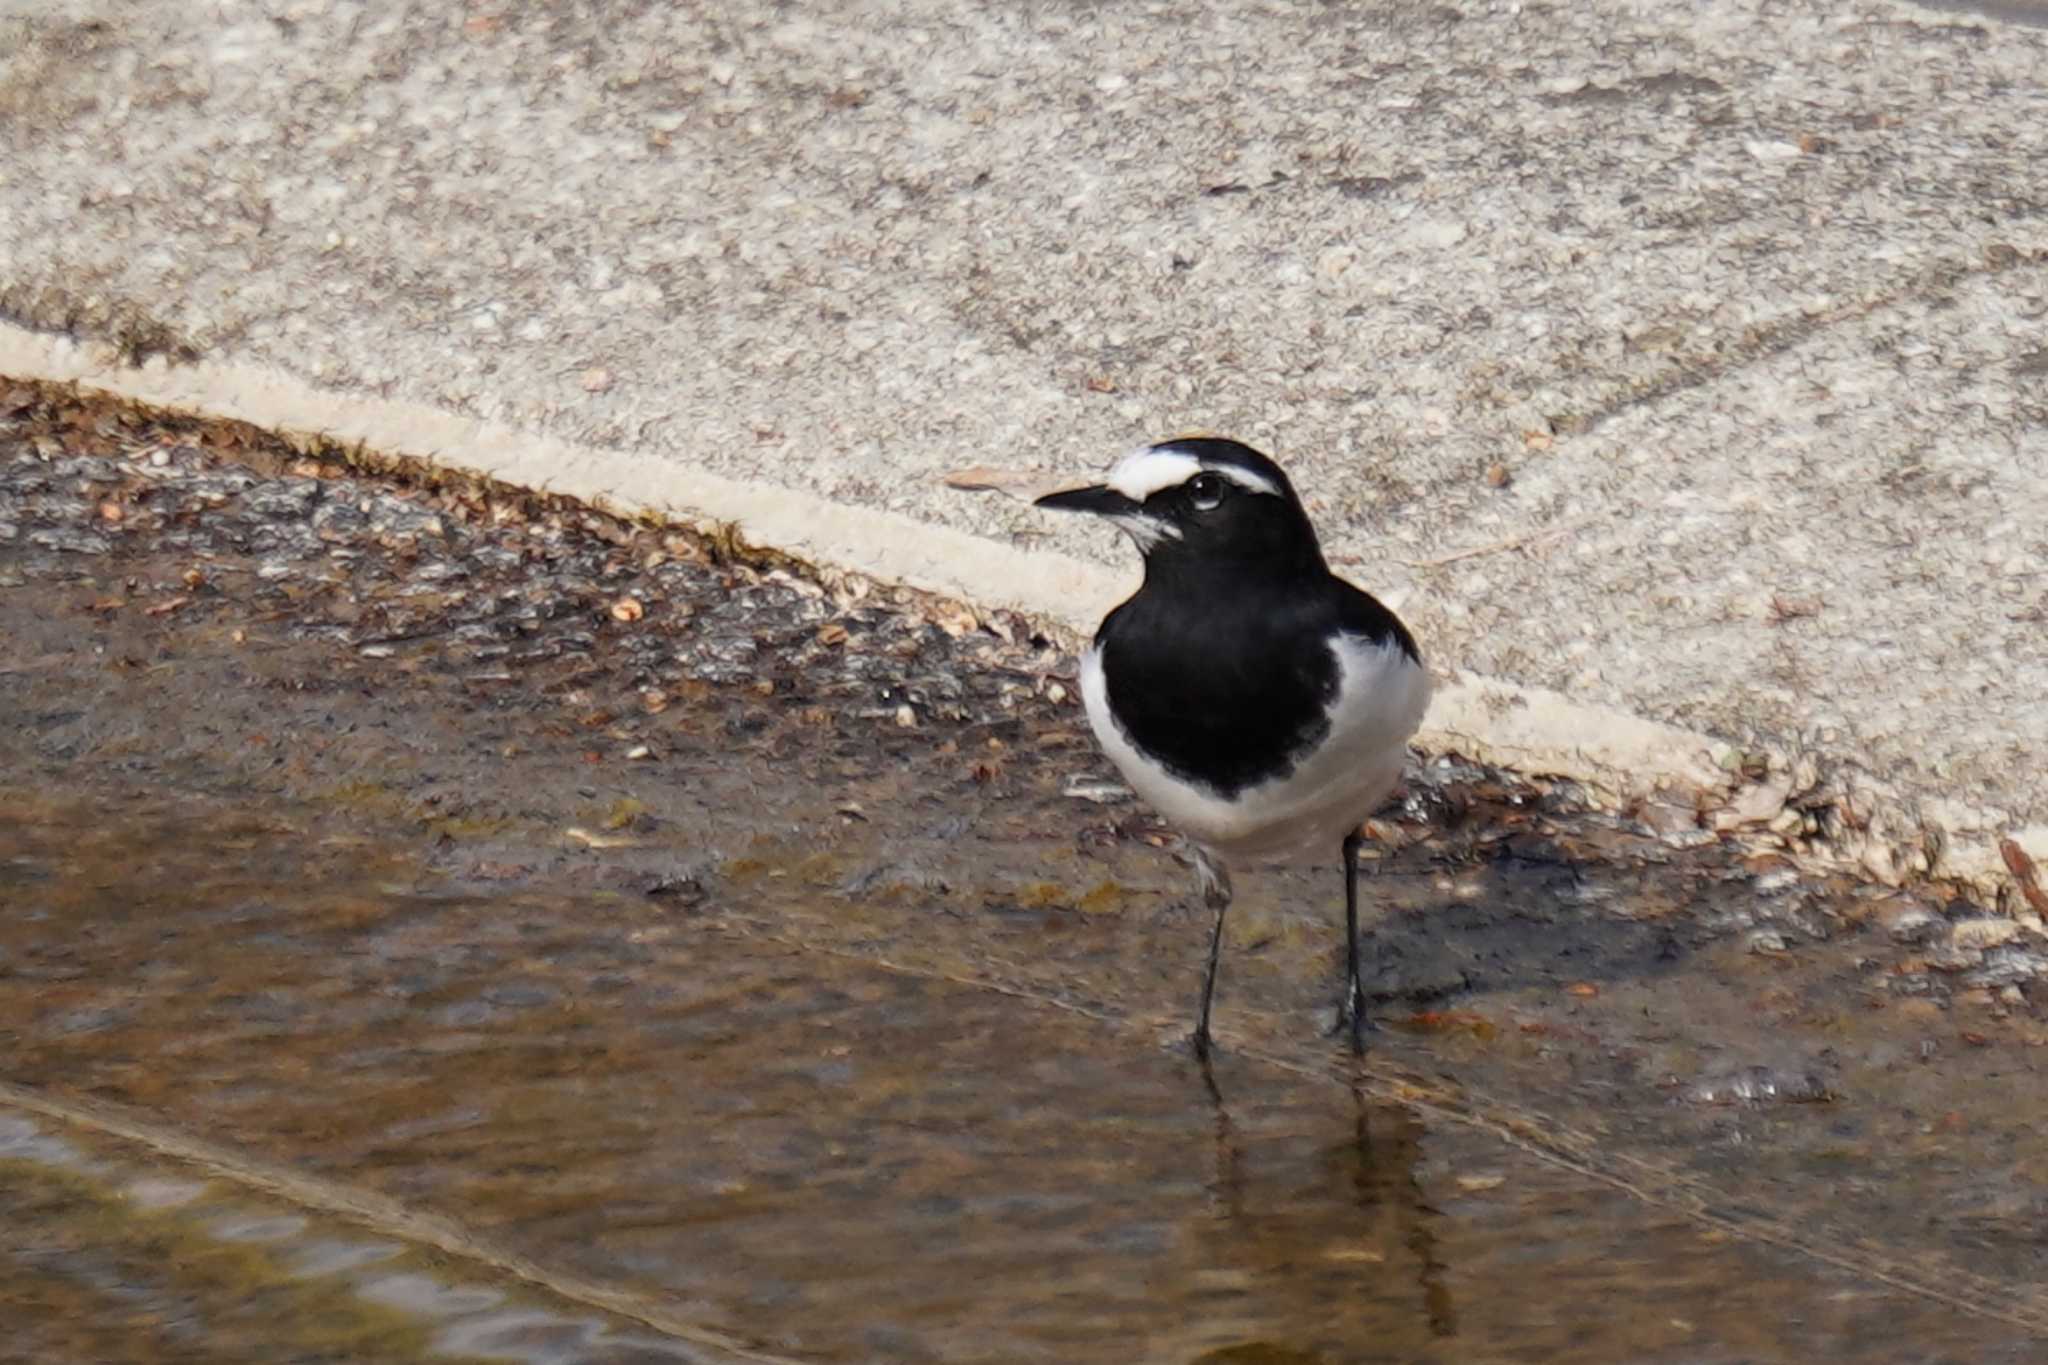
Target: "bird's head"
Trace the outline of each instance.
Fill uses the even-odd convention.
[[[1204,565],[1221,567],[1252,562],[1320,568],[1323,562],[1314,531],[1287,477],[1269,457],[1236,441],[1213,438],[1184,438],[1140,448],[1119,460],[1102,482],[1043,494],[1033,499],[1038,507],[1091,513],[1104,517],[1128,534],[1145,556],[1148,568]]]

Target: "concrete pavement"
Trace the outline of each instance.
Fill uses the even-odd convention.
[[[0,4],[0,373],[62,379],[688,517],[740,521],[748,536],[824,563],[1086,626],[1130,572],[1122,547],[1009,504],[940,490],[937,475],[965,463],[1093,468],[1136,441],[1203,427],[1267,446],[1291,468],[1349,570],[1399,605],[1442,668],[1456,672],[1426,739],[1632,794],[1663,785],[1805,852],[1896,878],[1924,865],[1998,888],[2000,836],[2048,851],[2048,178],[2048,32],[1984,13],[1889,4],[1008,6],[905,0],[802,13],[765,5],[133,5]]]

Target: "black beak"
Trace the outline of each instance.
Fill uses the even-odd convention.
[[[1104,485],[1092,485],[1063,490],[1040,496],[1033,501],[1035,506],[1048,509],[1091,513],[1099,515],[1132,515],[1141,511],[1142,505]]]

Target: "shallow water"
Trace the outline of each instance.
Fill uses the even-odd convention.
[[[131,1144],[107,1167],[68,1153],[110,1141],[92,1119],[8,1109],[0,1183],[11,1203],[10,1315],[61,1334],[64,1320],[171,1321],[207,1351],[270,1359],[272,1316],[247,1304],[317,1298],[348,1359],[447,1353],[548,1360],[615,1359],[638,1324],[578,1302],[576,1284],[613,1285],[690,1323],[780,1356],[836,1360],[1498,1360],[2028,1358],[2027,1331],[1769,1243],[1795,1213],[1840,1222],[1845,1203],[1941,1252],[1926,1209],[2012,1196],[2010,1164],[1967,1177],[1975,1118],[1938,1136],[1886,1127],[1886,1105],[1717,1106],[1615,1085],[1610,1047],[1563,1068],[1531,1058],[1508,992],[1464,1021],[1390,1032],[1354,1086],[1303,1008],[1268,1012],[1240,959],[1213,1094],[1176,1040],[1194,953],[1149,972],[1129,962],[1200,938],[1181,922],[1067,912],[978,934],[909,914],[889,925],[747,868],[759,891],[695,909],[534,881],[483,891],[286,807],[241,815],[212,803],[50,802],[12,793],[0,805],[7,916],[0,927],[0,1028],[10,1040],[7,1079],[36,1096],[110,1102],[145,1131],[210,1136],[254,1162],[246,1180]],[[311,1195],[265,1189],[265,1164],[448,1218],[485,1249],[481,1262],[437,1258],[373,1208],[366,1227]],[[1476,1075],[1523,1090],[1507,1105],[1460,1084]],[[263,1267],[192,1273],[233,1251],[263,1255]],[[500,1253],[542,1266],[537,1285],[507,1278]],[[153,1248],[198,1243],[216,1255],[159,1259]],[[1755,1045],[1734,1035],[1690,1044],[1719,1051]]]
[[[151,495],[163,521],[88,551],[0,545],[0,843],[0,1307],[25,1358],[1009,1361],[1971,1361],[2036,1359],[2048,1327],[2040,1221],[2048,1174],[2026,944],[1960,948],[1939,905],[1908,925],[1894,891],[1815,879],[1729,839],[1674,837],[1453,760],[1419,769],[1383,828],[1367,895],[1380,914],[1379,1034],[1362,1064],[1321,1035],[1338,982],[1339,883],[1329,867],[1241,875],[1218,1002],[1219,1064],[1205,1078],[1184,1045],[1206,932],[1168,838],[1111,793],[1070,700],[1028,655],[736,571],[684,566],[653,593],[614,547],[342,544],[236,521],[233,489],[200,518],[175,510],[176,463]],[[479,626],[516,592],[516,661]],[[410,592],[456,562],[475,604]],[[360,639],[365,602],[415,612]],[[601,611],[628,589],[652,603],[644,622]],[[256,571],[284,540],[305,562],[286,576]]]

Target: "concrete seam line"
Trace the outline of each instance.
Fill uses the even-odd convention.
[[[126,364],[110,347],[0,324],[0,375],[94,390],[124,401],[281,432],[305,434],[547,493],[560,494],[629,516],[643,513],[687,523],[736,522],[751,542],[813,563],[988,607],[1011,608],[1083,635],[1123,593],[1129,575],[1055,552],[1028,550],[883,510],[837,503],[811,492],[717,475],[668,461],[654,462],[416,403],[324,391],[273,368],[225,362]],[[1696,795],[1703,810],[1725,805],[1742,784],[1720,764],[1735,752],[1727,742],[1619,710],[1585,705],[1557,692],[1453,671],[1444,678],[1418,741],[1427,751],[1454,751],[1521,772],[1579,780],[1613,800],[1673,788]],[[1985,829],[1959,801],[1914,801],[1882,785],[1858,793],[1859,828],[1871,831],[1856,847],[1802,853],[1814,865],[1862,868],[1897,882],[1901,866],[1965,882],[1991,897],[2009,881],[1997,845],[2006,836],[2048,862],[2048,824],[2012,830]]]
[[[294,1171],[287,1166],[184,1132],[102,1102],[59,1098],[35,1089],[0,1080],[0,1103],[52,1120],[126,1141],[190,1166],[198,1167],[241,1187],[312,1210],[344,1218],[401,1242],[432,1247],[455,1259],[501,1272],[560,1298],[626,1318],[678,1340],[760,1365],[798,1365],[791,1358],[765,1353],[730,1335],[683,1320],[640,1294],[547,1268],[517,1253],[498,1247],[445,1216],[415,1210],[385,1195]]]

